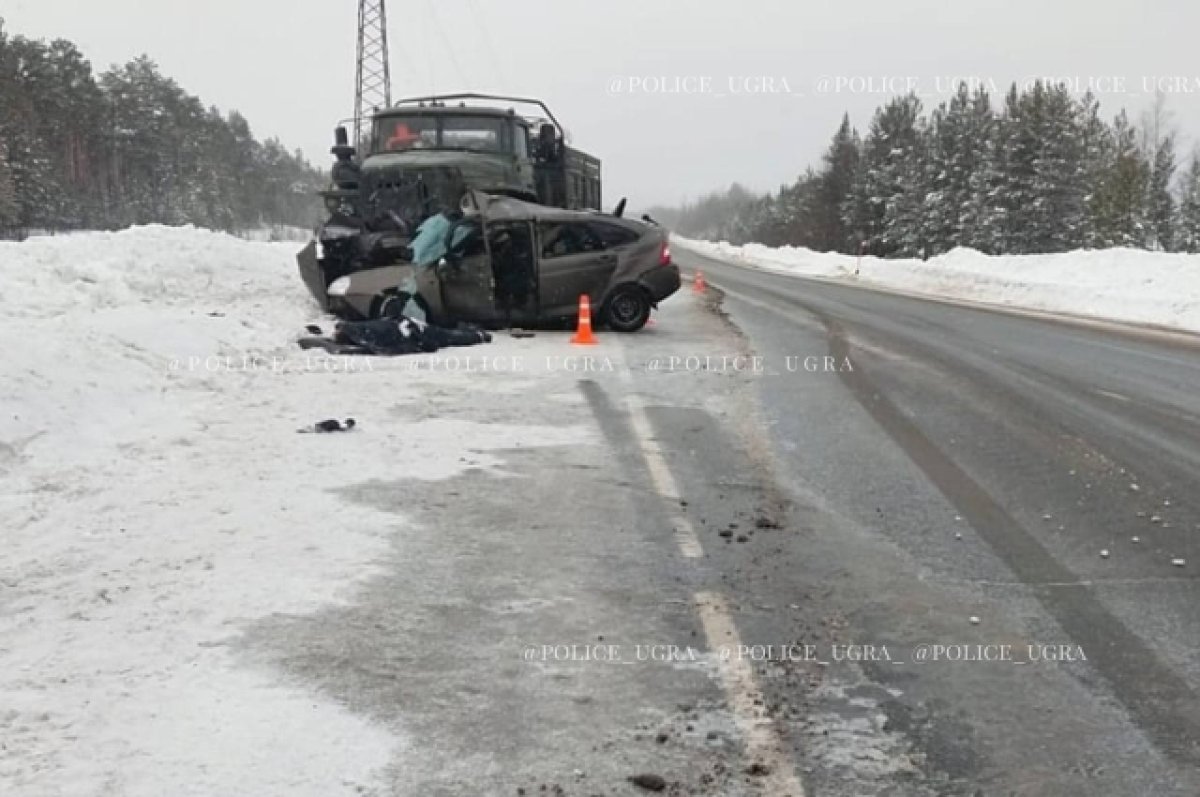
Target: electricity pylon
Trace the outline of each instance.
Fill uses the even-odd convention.
[[[386,0],[359,0],[356,93],[354,117],[354,146],[360,146],[363,141],[363,129],[375,108],[385,108],[391,105],[391,90],[386,15]]]

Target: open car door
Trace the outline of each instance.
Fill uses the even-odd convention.
[[[484,230],[486,219],[483,204],[451,226],[447,233],[447,253],[438,263],[418,270],[416,281],[418,291],[430,306],[431,320],[451,327],[458,321],[488,322],[495,319],[495,290],[490,252]]]

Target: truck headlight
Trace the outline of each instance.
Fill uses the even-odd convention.
[[[343,297],[348,294],[350,286],[350,279],[347,275],[337,279],[331,283],[327,291],[327,295],[331,297]]]

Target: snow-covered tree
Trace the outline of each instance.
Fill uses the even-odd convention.
[[[948,251],[957,246],[971,246],[987,250],[992,246],[991,184],[995,180],[991,162],[995,155],[996,121],[988,95],[981,89],[971,93],[965,83],[960,85],[954,99],[934,110],[930,121],[928,154],[931,195],[926,222],[930,255]]]
[[[1112,129],[1112,147],[1103,178],[1092,201],[1093,224],[1099,246],[1124,246],[1135,247],[1143,245],[1148,226],[1146,202],[1151,171],[1137,143],[1137,134],[1123,110],[1115,119]]]
[[[1148,236],[1146,244],[1149,248],[1167,251],[1173,248],[1173,232],[1175,209],[1175,203],[1171,191],[1171,184],[1176,169],[1174,139],[1173,135],[1166,135],[1155,144],[1147,188],[1148,194],[1146,203]]]
[[[1200,253],[1200,153],[1195,153],[1192,157],[1189,169],[1183,176],[1180,194],[1180,200],[1175,225],[1174,245],[1177,250],[1190,253]]]
[[[187,223],[233,229],[263,222],[308,225],[320,216],[318,192],[325,179],[301,157],[276,146],[268,160],[242,117],[231,114],[228,119],[188,94],[145,56],[95,77],[87,60],[72,43],[61,40],[46,43],[7,34],[0,23],[0,139],[6,152],[0,174],[0,225],[44,228],[111,227],[144,222]]]
[[[843,118],[841,124],[824,156],[822,171],[814,178],[813,195],[810,199],[813,231],[811,247],[820,251],[853,251],[857,244],[847,227],[843,217],[842,206],[851,194],[860,156],[861,143],[857,131],[851,126],[848,113]]]
[[[844,223],[853,236],[866,243],[872,252],[883,255],[895,253],[902,230],[888,227],[888,208],[897,204],[897,196],[918,190],[922,186],[910,184],[916,171],[912,162],[919,143],[918,123],[922,103],[914,93],[891,100],[875,114],[866,137],[851,193],[844,207]],[[914,201],[910,197],[901,201],[906,204]]]

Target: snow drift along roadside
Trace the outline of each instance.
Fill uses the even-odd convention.
[[[990,256],[963,247],[929,260],[862,258],[860,270],[858,257],[794,247],[768,247],[756,243],[742,246],[671,236],[676,245],[713,258],[788,274],[842,280],[949,299],[960,299],[1015,308],[1053,312],[1131,323],[1161,326],[1200,333],[1200,255],[1161,253],[1122,248],[1041,255]]]
[[[0,762],[0,794],[27,797],[70,795],[274,797],[328,797],[374,793],[382,772],[413,748],[403,728],[383,728],[236,652],[244,628],[265,615],[309,613],[355,597],[356,588],[403,548],[404,516],[344,499],[335,488],[364,483],[448,479],[471,467],[496,468],[498,449],[573,444],[589,439],[584,430],[540,425],[531,407],[526,426],[474,419],[467,411],[450,418],[429,417],[430,394],[467,405],[475,385],[466,374],[406,370],[409,359],[313,358],[293,345],[296,334],[319,314],[295,274],[295,244],[255,243],[191,228],[142,227],[115,233],[89,233],[0,244],[0,334],[6,342],[0,373]],[[295,434],[300,424],[346,414],[360,419],[363,433],[323,436]],[[520,384],[521,374],[490,379],[490,391]],[[420,461],[419,474],[397,463]]]

